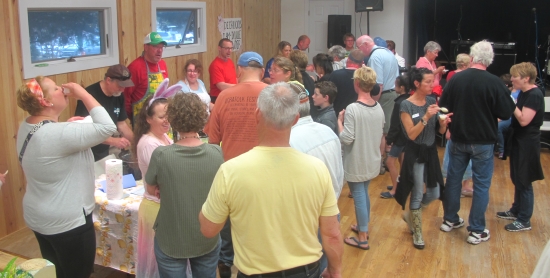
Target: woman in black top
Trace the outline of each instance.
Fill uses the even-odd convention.
[[[387,187],[388,191],[380,194],[382,198],[393,198],[397,187],[398,171],[395,165],[396,160],[399,160],[401,166],[403,162],[403,151],[407,138],[404,134],[402,129],[400,117],[400,106],[402,101],[410,97],[409,90],[410,92],[410,86],[408,83],[408,79],[406,75],[399,75],[395,81],[395,90],[399,95],[395,100],[394,108],[391,117],[391,122],[389,131],[386,137],[386,144],[392,148],[387,153],[387,159],[386,164],[390,173],[392,185]]]
[[[540,89],[534,84],[537,74],[536,68],[530,63],[525,62],[512,66],[511,71],[513,87],[521,90],[517,100],[516,108],[513,114],[510,133],[512,134],[509,138],[511,144],[507,142],[506,147],[511,145],[510,158],[510,171],[511,179],[515,187],[514,202],[509,211],[497,212],[498,217],[515,221],[505,226],[506,231],[516,231],[531,230],[531,226],[530,219],[532,215],[534,206],[534,196],[532,184],[533,181],[544,179],[540,161],[540,126],[542,125],[545,108],[544,105],[544,96]]]
[[[425,244],[422,235],[422,208],[426,206],[432,201],[439,198],[443,182],[435,140],[436,124],[439,120],[439,127],[438,131],[441,135],[446,131],[447,125],[450,121],[451,112],[445,117],[438,117],[439,108],[435,102],[435,98],[427,97],[432,93],[434,78],[432,71],[425,68],[412,69],[409,75],[411,87],[416,92],[407,99],[402,101],[400,108],[400,114],[401,122],[404,133],[408,139],[404,150],[405,154],[395,197],[396,201],[404,208],[409,194],[410,198],[409,204],[410,212],[405,213],[404,218],[413,234],[413,246],[418,249],[423,249]]]

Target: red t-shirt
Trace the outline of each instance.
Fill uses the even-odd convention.
[[[131,78],[135,86],[125,88],[124,93],[126,111],[128,111],[128,117],[132,119],[132,103],[136,102],[142,99],[148,89],[148,75],[144,57],[140,56],[131,63],[128,68],[131,73]],[[159,64],[147,62],[151,72],[158,72],[159,66],[164,78],[168,78],[168,74],[166,65],[164,60],[161,60],[157,63]]]
[[[231,84],[237,84],[237,80],[235,66],[232,60],[229,58],[225,61],[218,57],[217,56],[209,66],[210,82],[210,95],[214,97],[218,97],[221,91],[216,85],[218,83],[223,82]]]
[[[215,105],[208,122],[204,130],[209,137],[209,143],[216,144],[222,143],[222,148],[225,161],[229,160],[246,152],[257,146],[259,141],[256,126],[256,122],[255,111],[257,107],[257,99],[261,90],[265,88],[268,84],[259,81],[240,83],[223,91],[218,97]]]

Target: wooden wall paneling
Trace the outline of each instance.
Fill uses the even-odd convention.
[[[134,0],[134,14],[128,16],[134,17],[135,27],[135,36],[134,40],[136,52],[135,51],[135,56],[129,58],[128,64],[136,58],[142,54],[143,48],[143,40],[146,35],[152,31],[151,16],[151,0]]]
[[[0,95],[0,102],[2,106],[0,117],[3,123],[2,131],[0,135],[0,139],[2,143],[0,149],[0,160],[2,160],[0,171],[4,172],[8,168],[10,172],[7,177],[6,183],[2,188],[2,192],[0,196],[2,200],[1,208],[3,217],[0,220],[0,237],[18,230],[25,226],[22,211],[22,200],[24,193],[24,178],[17,158],[15,137],[19,123],[25,116],[25,113],[18,108],[16,102],[16,90],[21,84],[22,79],[21,70],[22,66],[19,34],[19,25],[18,6],[17,1],[2,1],[2,7],[0,23],[0,33],[4,39],[3,43],[1,44],[0,59],[3,63],[0,80],[3,87],[3,91]]]
[[[143,47],[137,42],[136,27],[135,29],[137,17],[135,13],[135,6],[134,1],[129,1],[119,0],[117,3],[118,15],[119,43],[119,53],[120,63],[127,66],[136,58],[141,51],[138,52],[137,46]]]
[[[3,86],[3,92],[0,96],[0,153],[0,172],[9,169],[10,173],[0,193],[0,238],[19,230],[25,226],[22,208],[22,201],[25,191],[25,179],[17,158],[16,145],[16,136],[19,123],[29,116],[17,106],[16,93],[19,86],[25,82],[22,75],[21,47],[18,16],[18,0],[4,1],[0,4],[0,37],[6,38],[0,46],[0,61],[4,62],[0,70],[0,81]],[[218,16],[229,18],[239,17],[243,19],[243,51],[256,51],[268,60],[273,54],[273,50],[280,39],[280,0],[269,1],[261,0],[204,0],[206,4],[207,28],[207,52],[166,58],[171,85],[184,78],[183,66],[188,59],[196,58],[203,63],[203,73],[201,77],[207,88],[209,88],[208,68],[213,59],[218,55],[217,44],[221,37],[217,24]],[[119,47],[120,63],[127,65],[141,54],[143,49],[142,38],[152,30],[151,17],[151,0],[137,0],[133,1],[117,0],[117,7],[119,34]],[[59,84],[69,82],[75,82],[85,87],[103,79],[107,67],[48,76]],[[74,115],[76,102],[73,98],[59,120],[64,120]],[[240,54],[236,52],[231,57],[235,63]]]

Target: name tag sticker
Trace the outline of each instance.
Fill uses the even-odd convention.
[[[419,117],[419,113],[415,113],[417,114],[413,114],[412,117],[413,119]]]

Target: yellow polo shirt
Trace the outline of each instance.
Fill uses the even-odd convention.
[[[232,237],[235,254],[234,263],[240,271],[247,275],[275,272],[315,262],[321,257],[322,248],[317,237],[320,216],[333,216],[339,213],[330,175],[328,170],[322,161],[291,148],[254,147],[254,149],[222,164],[216,175],[207,199],[202,208],[203,215],[209,220],[215,223],[222,223],[229,216],[231,220]]]

